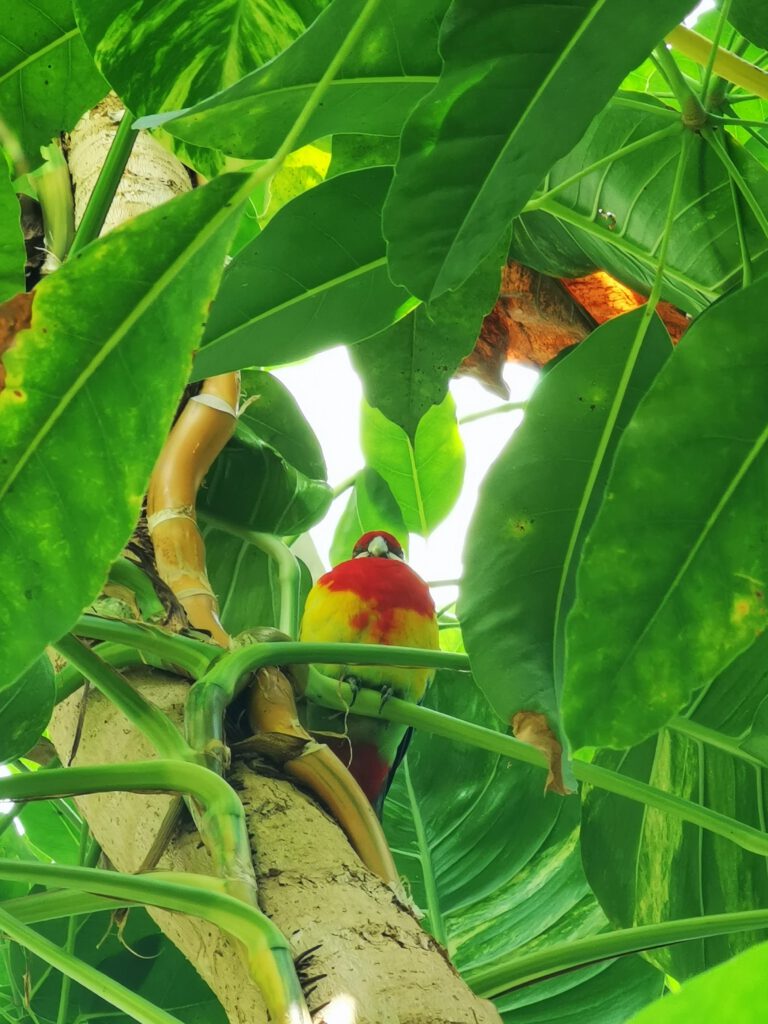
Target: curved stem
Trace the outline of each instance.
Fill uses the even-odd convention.
[[[94,650],[88,648],[75,637],[64,637],[55,646],[58,652],[109,699],[147,738],[163,756],[185,759],[192,759],[193,753],[176,726],[160,711],[132,687],[126,681],[114,668],[103,661]]]
[[[174,792],[191,796],[202,808],[203,828],[216,869],[224,880],[228,892],[251,904],[256,905],[255,884],[243,808],[234,790],[221,778],[202,766],[173,759],[159,759],[133,763],[51,769],[26,775],[0,778],[0,798],[30,800],[118,791],[145,792]]]
[[[131,1019],[146,1024],[180,1024],[179,1020],[156,1005],[75,956],[67,948],[63,949],[16,919],[0,906],[0,932],[4,932],[9,938],[61,972],[63,976],[62,993],[57,1021],[61,1024],[65,1021],[68,1008],[68,997],[71,980],[75,981],[126,1014]]]
[[[760,909],[748,911],[689,918],[630,928],[556,944],[528,955],[511,955],[495,962],[465,972],[464,978],[478,994],[486,998],[496,997],[552,975],[596,963],[619,956],[667,946],[676,943],[768,927],[768,910]]]
[[[382,703],[379,692],[363,689],[355,693],[350,686],[311,670],[306,696],[325,707],[341,710],[353,709],[355,714],[409,725],[446,738],[455,740],[544,769],[548,768],[547,758],[543,753],[507,735],[395,698]],[[764,856],[768,855],[768,834],[736,820],[647,784],[593,764],[574,759],[570,765],[577,780],[666,812],[730,840],[742,848]]]
[[[277,567],[280,596],[280,607],[278,627],[281,631],[293,638],[298,636],[299,618],[299,603],[301,574],[298,561],[292,551],[284,542],[274,535],[240,527],[216,516],[205,513],[200,516],[208,525],[239,538],[260,549],[272,559]]]
[[[106,664],[119,671],[128,668],[146,667],[148,664],[154,667],[163,667],[161,659],[147,660],[147,656],[140,653],[133,648],[122,645],[107,643],[103,643],[98,646],[98,657]],[[83,673],[72,665],[68,665],[56,675],[56,693],[55,702],[58,704],[80,688],[85,680]]]
[[[82,615],[72,630],[73,635],[90,639],[95,639],[133,647],[138,651],[156,655],[182,672],[195,678],[202,676],[222,653],[221,647],[203,641],[170,633],[158,627],[143,623],[107,619],[92,615]]]
[[[690,128],[697,129],[707,123],[707,114],[701,102],[678,67],[672,55],[663,42],[653,53],[653,58],[660,71],[668,83],[680,105],[683,123]]]
[[[222,892],[223,883],[209,876],[163,872],[129,876],[105,870],[0,859],[0,877],[29,881],[124,899],[197,916],[214,924],[236,938],[246,951],[251,974],[261,990],[272,1020],[280,1024],[311,1024],[287,941],[267,917],[258,909]]]

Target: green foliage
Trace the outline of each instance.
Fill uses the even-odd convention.
[[[17,159],[16,146],[32,167],[40,162],[39,146],[48,144],[54,135],[72,128],[79,117],[106,93],[107,87],[83,41],[75,21],[70,0],[14,0],[13,17],[4,18],[3,36],[0,40],[0,106],[3,122],[3,136],[0,141]]]
[[[236,255],[225,274],[195,362],[195,376],[199,378],[248,365],[273,365],[303,358],[342,341],[352,345],[389,325],[416,305],[405,290],[392,284],[388,276],[384,242],[380,230],[380,210],[392,176],[391,168],[371,168],[336,177],[304,193],[277,214],[266,229]]]
[[[729,963],[716,968],[684,986],[678,994],[650,1006],[631,1019],[631,1024],[687,1024],[694,1019],[707,1020],[715,1007],[717,1015],[731,1024],[760,1024],[768,1010],[768,1002],[764,982],[764,975],[768,958],[768,944],[764,943],[738,956]]]
[[[563,649],[566,617],[573,600],[573,581],[583,542],[602,499],[608,467],[621,431],[629,424],[638,402],[672,351],[667,334],[659,321],[652,321],[634,369],[630,362],[643,315],[639,310],[604,324],[545,376],[527,406],[525,418],[486,478],[468,538],[459,613],[477,681],[503,721],[510,722],[516,710],[543,711],[553,725],[559,722],[563,675]],[[618,418],[606,438],[611,408],[617,394],[624,395]],[[633,369],[631,378],[623,380],[626,367]]]
[[[417,6],[406,0],[392,0],[380,6],[367,27],[365,35],[347,57],[328,90],[322,106],[313,113],[297,139],[297,146],[329,134],[355,133],[399,136],[402,124],[415,104],[431,87],[438,76],[437,30],[448,3],[444,0],[422,0]],[[139,123],[145,127],[162,126],[180,138],[199,145],[216,147],[226,153],[243,158],[270,157],[281,143],[287,127],[295,120],[326,69],[329,57],[338,51],[360,11],[359,0],[335,0],[308,31],[270,65],[242,78],[237,84],[187,110],[161,117],[147,117]]]
[[[31,328],[0,343],[0,564],[0,761],[14,772],[44,769],[22,759],[46,730],[56,692],[46,645],[56,642],[93,602],[136,522],[151,470],[186,382],[241,370],[244,401],[234,434],[204,480],[196,501],[212,582],[228,632],[284,625],[311,583],[283,546],[324,520],[337,497],[346,503],[335,530],[330,559],[345,560],[360,533],[384,528],[416,551],[456,506],[464,481],[464,441],[449,383],[494,304],[505,255],[557,278],[602,270],[697,317],[674,353],[659,318],[638,310],[609,321],[543,376],[518,429],[487,474],[467,536],[459,610],[443,613],[442,648],[469,652],[473,676],[441,671],[426,701],[453,739],[418,731],[388,799],[384,818],[397,860],[430,929],[477,992],[493,997],[506,1023],[621,1024],[661,993],[665,974],[680,981],[733,957],[634,1020],[706,1020],[713,1004],[727,1021],[761,1020],[765,950],[762,932],[718,928],[665,948],[668,922],[766,906],[764,792],[768,767],[768,673],[764,330],[768,257],[768,97],[704,71],[690,55],[658,48],[693,0],[559,0],[554,6],[513,0],[383,0],[354,38],[369,5],[350,0],[139,0],[129,10],[117,0],[18,0],[0,39],[0,143],[10,175],[0,177],[0,302],[22,288],[25,258],[14,191],[40,151],[111,88],[144,126],[213,181],[89,245],[35,289]],[[127,943],[154,960],[137,959],[96,917],[37,922],[41,932],[189,1024],[222,1020],[221,1009],[191,968],[138,909],[129,915]],[[332,492],[322,446],[290,392],[269,370],[339,345],[346,344],[366,395],[360,418],[363,466]],[[0,1016],[7,1020],[72,1024],[113,1011],[77,984],[63,1001],[58,974],[17,946],[6,945],[0,964]],[[0,857],[42,864],[82,863],[81,821],[71,801],[56,799],[0,811]],[[614,927],[658,926],[646,956],[594,957],[521,983],[514,963],[607,932]],[[765,10],[753,0],[734,0],[696,25],[759,69],[767,62]],[[565,780],[591,779],[579,794],[542,796],[544,755],[508,738],[510,722],[520,710],[541,712],[563,742]],[[110,633],[170,665],[182,639],[117,622]],[[0,899],[12,913],[31,885],[2,881]],[[262,161],[250,176],[220,174],[232,159]],[[687,127],[700,99],[709,109],[699,132]],[[516,319],[515,296],[505,295],[500,323]],[[318,574],[310,537],[301,537],[301,554]],[[320,418],[332,401],[317,376]],[[54,906],[56,894],[38,893],[36,906]]]
[[[690,8],[690,0],[648,0],[639,11],[632,0],[564,0],[553,8],[511,0],[455,0],[441,30],[440,48],[445,64],[438,86],[418,106],[404,128],[394,187],[385,211],[384,230],[389,242],[393,278],[427,301],[462,283],[494,246],[555,161],[569,151],[614,92],[624,76]],[[621,47],[610,44],[614,37],[623,39]],[[623,31],[631,18],[632,33]]]
[[[587,877],[613,925],[627,927],[705,914],[732,912],[765,905],[768,893],[764,859],[706,832],[592,788],[586,797],[582,828],[582,853]],[[764,635],[696,696],[682,718],[672,720],[670,728],[628,751],[600,751],[595,762],[726,814],[737,813],[740,820],[763,829],[766,771],[739,750],[740,739],[749,731],[766,689],[768,634]],[[743,933],[676,945],[648,954],[663,970],[681,981],[766,936]]]
[[[413,442],[397,424],[389,420],[378,410],[363,402],[361,416],[361,442],[366,462],[388,485],[398,503],[408,530],[425,536],[448,515],[461,490],[465,456],[457,425],[453,398],[449,395],[438,405],[432,406],[420,420]]]
[[[151,211],[95,243],[38,287],[35,293],[31,328],[20,336],[4,358],[6,381],[0,396],[0,530],[13,541],[0,548],[0,631],[4,637],[4,672],[11,681],[71,626],[99,589],[136,523],[148,477],[165,437],[188,372],[190,353],[202,329],[206,308],[216,289],[225,252],[236,223],[234,201],[243,188],[242,178],[229,175],[180,199],[172,208]],[[105,305],[102,268],[120,266],[120,286]],[[93,493],[114,495],[114,500],[94,500]],[[163,325],[162,345],[158,345],[158,323]]]
[[[14,189],[11,183],[7,166],[0,166],[0,303],[24,289],[24,265],[25,255],[20,220],[20,212]]]
[[[744,525],[759,523],[764,511],[767,430],[760,316],[766,287],[759,282],[724,298],[700,316],[652,386],[623,435],[603,502],[584,550],[577,581],[577,596],[569,623],[564,710],[566,728],[575,745],[627,746],[651,734],[686,703],[691,693],[713,679],[765,629],[766,607],[763,582],[768,574],[768,538],[764,530]],[[723,402],[722,382],[726,376],[739,401]]]

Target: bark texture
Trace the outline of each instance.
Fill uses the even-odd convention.
[[[105,234],[114,227],[191,189],[192,183],[188,172],[176,157],[160,145],[149,133],[141,131],[138,135],[101,233]],[[67,159],[73,186],[75,205],[75,224],[79,224],[86,205],[125,111],[121,102],[114,94],[110,94],[81,118],[69,136],[67,147]]]
[[[325,975],[307,1001],[317,1024],[496,1024],[501,1020],[493,1006],[470,992],[438,946],[388,888],[364,867],[335,823],[309,798],[287,781],[257,773],[249,764],[236,764],[230,780],[245,806],[259,886],[260,905],[287,937],[296,956],[317,945],[308,974]],[[151,916],[194,965],[222,1002],[231,1024],[266,1024],[266,1013],[258,992],[250,981],[232,944],[215,928],[197,919],[155,910]],[[110,861],[122,872],[136,871],[150,847],[172,797],[137,794],[101,794],[77,799],[79,806]],[[73,763],[83,765],[139,760],[154,756],[148,744],[116,708],[99,694],[89,694],[81,741]],[[197,833],[187,824],[179,829],[157,867],[168,870],[212,874],[210,862]],[[150,670],[132,676],[144,695],[175,721],[180,723],[188,686],[174,677]],[[64,763],[69,757],[81,702],[81,690],[57,708],[50,733]]]

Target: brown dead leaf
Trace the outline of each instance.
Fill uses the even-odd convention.
[[[548,362],[563,349],[584,339],[594,327],[594,323],[558,280],[513,262],[504,267],[499,299],[484,321],[474,350],[460,366],[457,375],[470,375],[476,377],[490,390],[502,397],[509,397],[502,375],[506,361],[512,360],[537,368]]]
[[[597,324],[601,324],[614,317],[634,309],[645,303],[646,298],[604,272],[601,271],[581,278],[571,279],[562,279],[562,284],[568,292],[587,312]],[[657,307],[657,311],[675,343],[680,340],[691,320],[686,314],[667,302],[660,302]]]
[[[17,334],[30,326],[32,305],[34,300],[34,293],[20,293],[0,305],[0,391],[5,386],[5,369],[2,363],[3,354],[9,349],[14,342]]]
[[[572,791],[565,786],[562,774],[562,747],[549,726],[546,716],[538,712],[520,711],[515,714],[511,721],[513,733],[516,739],[531,746],[545,754],[547,758],[549,766],[544,792],[553,792],[563,796],[569,795]]]

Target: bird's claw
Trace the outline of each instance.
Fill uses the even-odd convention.
[[[395,696],[395,692],[393,688],[389,686],[386,686],[381,689],[380,694],[379,711],[380,713],[387,701]]]
[[[357,677],[350,675],[345,675],[341,680],[350,687],[352,694],[349,704],[350,708],[354,704],[360,691],[363,687],[361,682]]]

